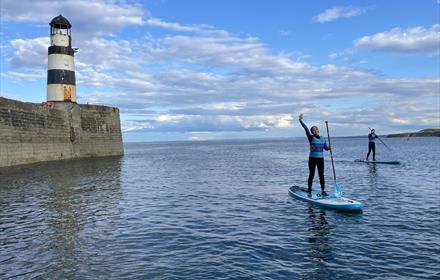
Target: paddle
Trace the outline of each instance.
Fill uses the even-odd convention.
[[[342,192],[341,188],[338,184],[336,180],[336,177],[334,163],[332,151],[332,148],[330,150],[332,166],[334,178],[334,191],[335,197],[339,198],[342,196]],[[326,125],[328,138],[329,142],[329,146],[332,147],[331,144],[331,140],[330,138],[328,125],[328,121],[325,121]]]
[[[382,138],[380,138],[376,135],[378,139],[379,139],[381,143],[391,151],[391,148],[388,147],[381,139]],[[372,130],[369,126],[370,131],[372,131]]]

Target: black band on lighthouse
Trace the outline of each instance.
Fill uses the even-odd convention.
[[[74,52],[72,48],[71,47],[55,46],[50,46],[48,49],[48,54],[62,54],[72,56],[74,56]]]
[[[76,84],[75,77],[75,73],[74,71],[55,69],[50,69],[52,70],[48,70],[47,83],[48,84],[63,84],[74,85]]]

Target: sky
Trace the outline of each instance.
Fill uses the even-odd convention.
[[[49,21],[60,13],[72,23],[72,45],[80,49],[75,58],[78,102],[119,107],[124,141],[157,141],[304,137],[304,132],[298,121],[298,115],[303,112],[306,125],[317,125],[323,131],[327,120],[332,136],[367,135],[371,126],[379,134],[413,131],[440,126],[440,0],[332,1],[242,0],[238,1],[212,0],[91,1],[87,0],[66,1],[26,0],[18,1],[0,0],[0,96],[28,102],[40,103],[46,101],[47,51],[49,44]]]

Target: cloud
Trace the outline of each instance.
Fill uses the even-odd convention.
[[[168,22],[158,18],[151,18],[147,20],[146,19],[145,24],[151,27],[161,28],[177,32],[194,33],[204,33],[205,35],[218,36],[229,36],[230,34],[223,30],[219,30],[209,25],[204,24],[192,25],[186,25],[178,23],[172,22]]]
[[[40,79],[45,79],[47,75],[47,72],[43,71],[35,71],[28,73],[23,73],[19,72],[9,71],[5,76],[14,78],[20,80],[32,80],[32,81]]]
[[[365,36],[359,39],[354,42],[354,47],[360,49],[364,49],[372,51],[382,52],[412,54],[418,53],[435,54],[440,55],[440,24],[435,24],[427,28],[419,26],[405,29],[395,28],[389,31],[379,33],[369,36]]]
[[[181,66],[208,68],[214,73],[232,73],[239,78],[239,75],[247,75],[246,79],[252,78],[258,76],[280,75],[289,74],[302,75],[314,69],[307,64],[302,62],[292,60],[289,54],[285,55],[281,54],[272,54],[270,50],[258,38],[252,37],[240,37],[231,34],[227,36],[207,36],[203,34],[191,36],[177,35],[158,38],[152,43],[152,47],[147,52],[149,57],[154,58],[153,63],[172,62]],[[304,56],[301,58],[306,58],[309,56]]]
[[[124,132],[140,131],[157,133],[170,132],[192,133],[193,137],[210,134],[225,135],[221,132],[263,133],[278,130],[289,131],[296,122],[296,115],[303,111],[311,123],[331,117],[343,135],[354,122],[361,126],[377,122],[385,125],[381,128],[417,126],[417,121],[425,126],[435,123],[435,100],[439,85],[439,79],[416,79],[386,80],[372,72],[361,68],[341,67],[332,64],[316,66],[295,59],[292,54],[274,53],[259,38],[235,35],[206,25],[188,25],[156,19],[144,21],[147,26],[172,30],[165,35],[156,37],[146,34],[133,39],[121,39],[116,36],[99,36],[109,30],[117,32],[117,28],[106,26],[104,32],[94,30],[86,40],[73,40],[81,50],[75,56],[79,102],[117,106],[121,109]],[[27,79],[37,74],[36,69],[46,70],[48,38],[20,39],[12,41],[13,53],[11,63],[16,69],[27,70],[8,72],[11,77]],[[334,53],[333,58],[342,57],[342,53]],[[405,110],[405,104],[411,104],[411,109]],[[30,46],[32,59],[28,59]],[[294,52],[300,58],[301,52]]]
[[[72,24],[73,34],[78,38],[89,38],[92,36],[115,33],[119,31],[123,28],[132,25],[141,25],[144,23],[143,16],[148,13],[143,10],[142,6],[134,4],[124,4],[121,2],[98,0],[92,1],[85,0],[69,1],[60,1],[42,0],[38,1],[28,0],[19,1],[9,0],[1,0],[1,9],[2,21],[6,21],[44,24],[48,24],[52,18],[60,14],[66,17]]]
[[[231,35],[219,37],[198,33],[190,36],[178,34],[155,38],[149,37],[143,48],[143,53],[155,66],[154,71],[146,71],[142,73],[126,72],[123,77],[113,77],[104,83],[119,89],[120,94],[102,96],[90,95],[83,98],[118,106],[129,120],[131,115],[145,120],[132,120],[126,131],[141,130],[151,132],[163,132],[167,131],[180,132],[263,131],[278,129],[288,129],[292,122],[292,115],[302,111],[313,115],[316,119],[337,116],[342,124],[356,121],[367,124],[374,120],[381,122],[378,112],[374,110],[358,112],[359,108],[373,106],[384,111],[390,110],[384,104],[400,100],[413,100],[414,95],[431,100],[435,95],[439,80],[384,80],[372,72],[357,68],[341,67],[329,64],[318,67],[296,62],[286,55],[274,54],[257,38]],[[337,104],[343,102],[360,105],[341,109],[330,104]],[[426,115],[422,110],[410,116],[402,114],[401,119],[409,119],[417,114],[421,116]],[[368,103],[360,101],[368,98]]]
[[[172,115],[166,114],[164,115],[158,115],[142,120],[129,120],[123,124],[123,131],[132,131],[141,130],[145,132],[208,132],[231,131],[257,131],[266,130],[274,127],[283,128],[287,128],[291,127],[292,115],[284,115],[280,116],[272,115],[244,116],[228,116],[222,115],[210,116],[188,115]]]
[[[158,39],[154,47],[151,51],[151,55],[156,58],[163,60],[170,59],[176,60],[184,63],[201,64],[205,64],[218,67],[227,66],[239,66],[248,65],[254,60],[255,56],[265,55],[268,51],[258,39],[250,37],[243,38],[232,36],[223,37],[203,36],[189,36],[177,35]]]
[[[156,18],[151,18],[146,21],[146,24],[152,27],[157,27],[171,30],[181,32],[200,32],[204,30],[203,26],[191,26],[183,25],[178,23],[166,22],[160,19]]]
[[[134,83],[145,85],[145,83],[140,83],[135,80],[128,78],[120,78],[114,79],[113,75],[120,77],[127,77],[127,74],[121,74],[129,72],[134,73],[142,70],[139,66],[138,55],[133,52],[138,51],[135,46],[137,42],[131,42],[124,40],[110,40],[102,38],[91,38],[91,39],[78,42],[79,51],[75,56],[77,83],[88,86],[97,86],[110,85],[122,81],[127,85]],[[40,37],[33,39],[18,39],[11,41],[12,53],[9,63],[12,69],[23,70],[47,70],[48,48],[50,42],[48,37]],[[22,74],[22,78],[29,78],[29,76]],[[20,77],[17,72],[12,76]]]
[[[384,112],[397,111],[391,104],[400,101],[398,108],[402,108],[406,101],[411,102],[416,95],[424,106],[417,106],[410,114],[405,110],[398,111],[400,118],[410,120],[416,117],[427,116],[426,108],[432,107],[432,100],[436,98],[439,80],[383,80],[373,75],[366,75],[357,80],[355,70],[352,74],[349,69],[340,69],[328,65],[331,70],[323,68],[311,73],[306,82],[304,77],[297,81],[294,76],[289,83],[285,84],[282,79],[273,81],[269,87],[274,91],[265,91],[258,93],[259,88],[264,88],[269,81],[265,79],[253,81],[253,87],[248,87],[249,80],[244,76],[231,84],[224,76],[224,82],[207,92],[199,88],[198,80],[191,80],[192,85],[185,83],[186,79],[176,79],[177,72],[164,72],[164,76],[174,77],[173,82],[152,76],[158,88],[148,93],[131,93],[98,98],[98,100],[121,107],[122,111],[130,119],[130,115],[148,119],[148,132],[167,131],[193,132],[210,131],[238,131],[259,130],[264,131],[276,128],[288,128],[291,123],[292,115],[302,111],[308,113],[315,120],[339,116],[339,123],[358,123],[359,125],[377,122],[391,122],[391,119],[381,120]],[[338,108],[340,101],[356,105],[343,109]],[[371,108],[372,109],[357,114],[359,108]],[[145,124],[145,121],[137,121],[136,124]],[[321,104],[336,104],[326,107]],[[278,89],[287,93],[281,95]],[[365,102],[365,98],[371,101]]]
[[[332,53],[328,56],[330,60],[334,60],[340,56],[340,53]]]
[[[11,41],[11,45],[14,49],[14,54],[10,60],[10,64],[13,69],[41,69],[43,65],[47,65],[47,59],[48,55],[47,51],[50,42],[48,37],[40,37],[33,39],[18,39]]]
[[[78,42],[77,47],[79,47],[79,51],[76,55],[75,59],[79,62],[79,67],[90,68],[92,67],[98,71],[116,69],[136,71],[140,70],[136,65],[139,63],[137,58],[135,42],[131,42],[126,40],[118,40],[99,38],[94,38]]]
[[[334,21],[341,18],[349,18],[361,15],[365,13],[370,9],[373,7],[360,7],[346,6],[344,7],[333,7],[329,9],[326,10],[318,15],[313,17],[313,20],[317,22],[322,23]]]

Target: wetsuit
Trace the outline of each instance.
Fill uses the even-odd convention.
[[[373,153],[373,160],[375,160],[375,139],[379,137],[373,132],[368,135],[369,141],[369,150],[366,159],[367,161],[369,157],[371,150]]]
[[[321,186],[321,190],[324,191],[325,187],[324,172],[324,155],[323,150],[329,150],[329,147],[328,147],[324,137],[316,136],[310,133],[309,129],[301,119],[300,122],[306,133],[308,140],[310,144],[310,151],[308,164],[309,168],[308,187],[308,192],[311,193],[314,176],[316,167],[318,167],[318,172]]]

